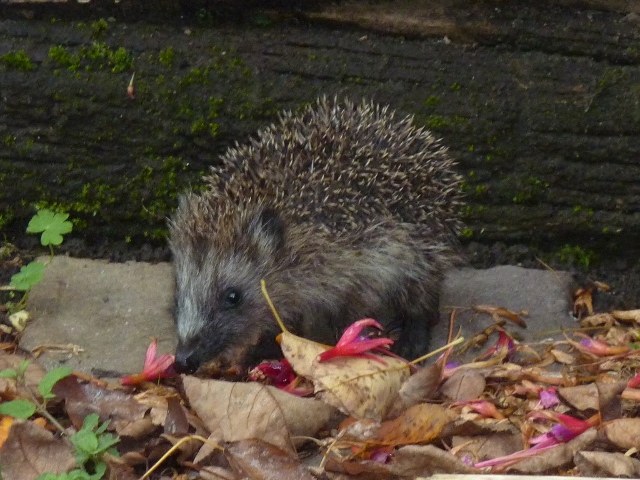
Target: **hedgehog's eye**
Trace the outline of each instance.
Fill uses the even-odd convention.
[[[223,298],[224,306],[227,308],[233,308],[238,306],[242,299],[241,293],[236,289],[230,288],[225,291]]]

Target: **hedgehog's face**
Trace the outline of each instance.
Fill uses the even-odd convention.
[[[275,256],[282,243],[283,231],[278,217],[267,211],[262,210],[242,224],[234,248],[228,251],[219,251],[210,247],[217,242],[204,242],[182,246],[179,240],[172,239],[176,280],[176,313],[175,317],[179,343],[176,352],[176,369],[181,372],[193,372],[205,364],[219,370],[234,367],[244,368],[260,359],[275,356],[279,350],[275,341],[278,330],[260,290],[260,282],[274,267]]]

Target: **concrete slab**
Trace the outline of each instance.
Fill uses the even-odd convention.
[[[101,374],[100,370],[118,373],[133,373],[141,370],[146,350],[152,338],[158,338],[158,349],[160,353],[171,352],[175,347],[172,314],[172,301],[173,283],[170,263],[152,264],[132,262],[120,263],[57,256],[47,268],[44,279],[29,294],[28,309],[34,318],[26,328],[20,344],[23,348],[32,349],[42,344],[77,345],[85,351],[76,356],[65,352],[46,352],[39,358],[47,369],[65,364],[79,371]]]
[[[47,268],[44,280],[32,290],[28,304],[33,320],[27,327],[21,342],[22,348],[31,349],[42,344],[77,345],[85,351],[77,355],[47,351],[40,359],[48,369],[65,363],[75,369],[99,376],[110,371],[117,375],[141,371],[145,352],[151,338],[158,337],[160,353],[173,351],[175,343],[171,310],[173,287],[170,263],[153,264],[130,262],[123,264],[58,256]],[[571,306],[570,295],[571,275],[564,273],[504,266],[485,270],[462,269],[453,271],[448,275],[441,304],[445,312],[452,306],[467,308],[457,315],[456,325],[461,325],[465,336],[470,337],[493,322],[490,316],[475,313],[469,308],[480,303],[505,307],[517,311],[524,309],[530,312],[527,330],[509,325],[508,329],[521,334],[525,340],[540,341],[544,332],[576,326],[570,315]],[[446,342],[448,314],[444,312],[440,328],[435,328],[433,346],[440,346]]]
[[[506,308],[515,312],[525,311],[529,314],[521,317],[527,322],[526,330],[507,321],[505,328],[515,338],[524,342],[540,342],[546,339],[562,339],[561,330],[579,327],[572,315],[572,288],[573,280],[571,274],[566,272],[552,272],[547,270],[527,269],[515,266],[500,266],[483,270],[467,268],[452,270],[447,276],[441,300],[441,309],[444,313],[441,319],[441,328],[435,329],[432,342],[433,348],[446,344],[448,332],[449,318],[445,312],[449,312],[455,307],[457,311],[455,322],[456,328],[462,327],[463,336],[467,339],[482,331],[494,322],[491,315],[475,312],[472,307],[478,305],[489,305]],[[464,358],[468,359],[480,352],[471,350]]]

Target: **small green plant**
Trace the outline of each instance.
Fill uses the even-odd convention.
[[[119,455],[114,446],[120,440],[112,434],[106,432],[109,422],[108,421],[99,426],[99,416],[94,413],[86,417],[80,430],[71,436],[70,440],[75,450],[76,463],[78,468],[70,472],[57,475],[49,472],[39,476],[36,480],[98,480],[102,478],[106,472],[107,466],[103,459],[105,453],[118,457]],[[89,470],[94,473],[89,473]]]
[[[46,408],[48,400],[54,398],[52,391],[55,384],[60,380],[70,375],[73,371],[68,367],[59,367],[48,372],[39,383],[37,388],[43,401],[41,403],[26,385],[25,376],[26,371],[30,362],[25,360],[15,369],[7,369],[0,371],[0,378],[14,379],[16,383],[26,390],[30,396],[30,400],[22,399],[18,399],[0,403],[0,414],[11,416],[15,418],[26,419],[32,416],[36,411],[51,421],[54,425],[59,426],[57,422],[48,412]],[[58,427],[63,431],[63,427]]]
[[[59,246],[63,240],[63,235],[72,231],[72,223],[66,219],[70,216],[65,213],[55,213],[48,210],[44,209],[38,211],[30,221],[26,231],[29,233],[41,233],[41,244],[50,248],[50,257],[47,263],[34,261],[22,267],[19,273],[13,275],[10,282],[10,286],[16,290],[26,292],[19,303],[10,309],[16,311],[23,309],[26,302],[29,290],[43,279],[45,267],[53,260],[54,254],[53,246]]]
[[[103,459],[104,452],[118,457],[114,446],[120,440],[112,434],[106,432],[109,422],[99,425],[99,416],[94,413],[85,418],[81,429],[68,438],[69,444],[74,450],[78,468],[70,472],[59,475],[48,473],[41,475],[37,480],[98,480],[103,477],[107,467]],[[30,362],[26,359],[15,369],[10,368],[0,371],[0,378],[14,379],[17,385],[29,395],[30,399],[18,399],[0,403],[0,414],[11,416],[15,418],[27,419],[37,412],[49,420],[59,431],[62,435],[66,435],[66,431],[52,415],[47,411],[47,401],[55,397],[52,391],[57,382],[72,374],[72,369],[65,366],[54,369],[48,372],[38,384],[37,388],[42,400],[37,397],[26,384],[25,374]]]

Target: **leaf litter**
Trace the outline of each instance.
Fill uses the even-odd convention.
[[[118,439],[117,454],[103,454],[108,479],[161,478],[192,478],[215,479],[410,478],[438,473],[516,473],[576,476],[640,476],[640,310],[593,313],[591,297],[601,287],[594,285],[576,293],[574,310],[582,328],[558,341],[531,345],[518,343],[511,337],[504,322],[521,327],[525,313],[483,304],[474,310],[494,317],[495,326],[475,336],[479,340],[498,339],[472,362],[456,363],[457,350],[451,345],[432,365],[420,366],[388,354],[389,341],[360,337],[361,328],[374,325],[372,318],[356,322],[334,347],[318,344],[283,331],[279,339],[285,359],[261,364],[249,376],[259,382],[241,382],[172,375],[170,358],[156,355],[155,342],[150,345],[142,372],[111,383],[77,374],[60,379],[49,391],[39,392],[45,372],[34,360],[25,367],[21,383],[14,378],[0,378],[0,406],[18,400],[44,402],[50,415],[63,425],[63,433],[38,411],[25,420],[0,415],[0,464],[4,479],[32,480],[47,472],[60,475],[77,467],[69,437],[80,430],[90,414]],[[24,368],[24,355],[0,350],[0,372]]]

